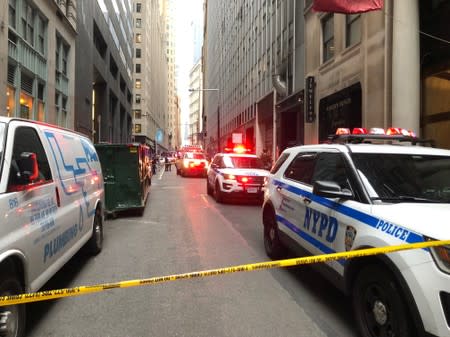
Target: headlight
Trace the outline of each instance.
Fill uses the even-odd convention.
[[[224,174],[224,179],[229,180],[235,180],[236,178],[236,176],[232,174]]]
[[[437,246],[435,247],[431,247],[429,248],[432,254],[434,260],[440,270],[448,274],[450,274],[450,246]],[[430,238],[426,238],[426,241],[434,241],[434,240]]]

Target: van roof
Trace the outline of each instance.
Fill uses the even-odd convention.
[[[77,131],[52,124],[29,119],[27,119],[16,117],[8,117],[0,116],[0,122],[9,123],[12,121],[21,121],[34,124],[39,125],[50,127],[56,129],[67,131],[84,137],[90,139],[87,135]]]

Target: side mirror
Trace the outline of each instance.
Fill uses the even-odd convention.
[[[210,166],[213,170],[214,169],[218,168],[218,165],[214,163],[211,163]]]
[[[316,181],[313,186],[313,194],[324,197],[331,198],[335,198],[350,199],[353,197],[353,193],[350,190],[346,189],[341,189],[341,188],[337,183],[330,181]]]
[[[39,172],[37,158],[35,153],[27,152],[22,152],[19,158],[16,162],[18,166],[21,179],[24,184],[28,184],[39,177]]]

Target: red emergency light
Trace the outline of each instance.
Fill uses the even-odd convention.
[[[231,148],[232,147],[226,147],[224,150],[225,153],[232,153],[241,154],[250,153],[251,151],[251,149],[245,147],[244,145],[240,144],[239,145],[235,145],[235,146]]]

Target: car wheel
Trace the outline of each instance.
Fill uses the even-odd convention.
[[[219,182],[216,182],[214,190],[214,196],[217,203],[222,203],[224,198],[223,199],[223,194],[220,188]]]
[[[352,296],[354,313],[358,327],[363,337],[380,337],[387,336],[406,337],[414,335],[412,329],[413,324],[411,320],[399,288],[391,273],[386,271],[383,267],[375,265],[370,265],[362,270],[357,276],[353,290]]]
[[[212,195],[212,189],[209,183],[208,179],[206,179],[206,187],[207,193],[208,195]]]
[[[279,259],[285,255],[285,249],[281,242],[279,238],[279,232],[274,210],[271,208],[266,208],[263,213],[264,237],[264,245],[266,253],[270,258],[275,259]]]
[[[25,335],[26,311],[24,304],[15,304],[17,305],[12,305],[0,307],[0,336],[11,337],[21,337]],[[9,268],[2,268],[0,270],[0,296],[8,296],[12,295],[23,294],[24,292],[23,288],[16,274]]]
[[[99,208],[98,207],[95,213],[93,227],[92,231],[92,235],[88,243],[89,252],[93,255],[97,255],[102,250],[103,242],[103,226],[101,212]]]

